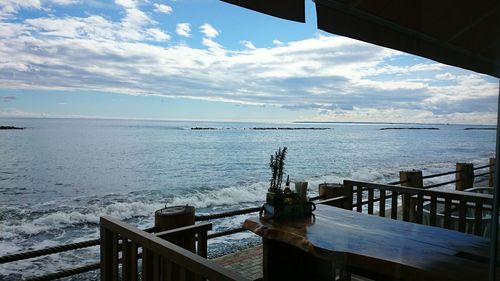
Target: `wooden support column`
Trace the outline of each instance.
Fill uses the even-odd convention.
[[[196,224],[195,223],[195,207],[186,205],[187,206],[176,206],[168,207],[155,211],[155,231],[158,232]],[[196,246],[195,244],[196,238],[194,234],[190,235],[187,235],[169,238],[168,241],[173,243],[194,253],[196,253]],[[185,275],[184,269],[180,268],[176,265],[172,265],[170,269],[172,278],[172,280],[180,280],[180,277]],[[188,274],[185,280],[194,280],[194,274]],[[165,275],[167,272],[161,272],[160,275]]]
[[[321,199],[328,199],[343,196],[344,194],[343,188],[344,188],[343,184],[337,183],[339,184],[331,183],[320,183],[318,189],[319,196],[321,196]]]
[[[472,188],[474,183],[474,171],[473,164],[471,163],[456,163],[456,172],[457,170],[456,177],[456,190],[458,191],[462,191],[468,188]]]
[[[495,172],[496,158],[489,158],[489,165],[492,165],[489,167],[489,171],[490,173],[488,179],[488,185],[489,187],[493,187]]]
[[[263,238],[263,281],[285,280],[290,281],[315,280],[335,280],[335,269],[331,260],[326,260],[318,258],[294,246],[275,240]]]
[[[404,186],[416,188],[423,188],[423,178],[421,170],[412,170],[410,171],[400,171],[400,177],[401,185]],[[403,220],[408,221],[415,221],[415,209],[416,203],[409,194],[403,194],[402,199],[403,216]]]

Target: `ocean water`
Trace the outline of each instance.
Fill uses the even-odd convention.
[[[316,196],[318,184],[324,182],[340,182],[345,179],[365,180],[383,183],[397,181],[400,170],[421,169],[426,174],[455,170],[455,162],[471,162],[477,165],[487,164],[487,159],[495,154],[495,130],[464,130],[464,128],[485,126],[449,125],[327,124],[268,124],[246,123],[188,122],[73,119],[0,119],[0,125],[14,125],[27,129],[0,131],[0,256],[12,253],[98,238],[98,221],[100,215],[111,215],[142,228],[153,226],[153,212],[167,205],[194,205],[199,215],[262,205],[271,174],[268,166],[269,156],[280,147],[287,146],[289,150],[285,170],[292,181],[309,181],[309,196]],[[98,261],[98,247],[0,265],[0,281],[42,274]],[[213,256],[258,242],[258,238],[248,232],[210,240],[209,253]],[[214,221],[214,230],[218,231],[239,226],[247,216],[236,217]],[[327,128],[324,130],[252,130],[256,127],[304,127]],[[379,130],[386,127],[435,127],[440,130]],[[95,272],[69,279],[79,280],[94,279]],[[426,181],[425,185],[450,180],[452,176]],[[190,130],[194,127],[209,127],[217,130]]]

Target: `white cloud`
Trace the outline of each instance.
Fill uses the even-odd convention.
[[[160,4],[154,3],[153,6],[155,7],[154,11],[156,12],[168,14],[172,13],[173,10],[172,7],[169,6],[164,4]]]
[[[275,39],[274,41],[273,39],[273,44],[277,46],[283,46],[284,44],[284,43],[280,41]]]
[[[177,34],[184,37],[190,37],[191,35],[191,31],[190,24],[188,23],[179,23],[178,25],[177,23],[176,32]]]
[[[448,72],[444,73],[440,73],[435,76],[436,79],[443,80],[452,80],[456,78],[456,76]]]
[[[214,38],[218,36],[219,34],[219,32],[211,25],[207,23],[204,24],[200,26],[200,30],[206,37],[210,38]]]
[[[115,4],[122,6],[127,9],[133,9],[137,8],[137,1],[133,0],[115,0]]]
[[[76,4],[82,2],[79,0],[50,0],[51,3],[58,5],[71,5]]]
[[[39,0],[25,0],[21,1],[17,0],[4,0],[0,1],[0,20],[10,18],[15,16],[20,9],[36,9],[38,10],[42,8],[41,1]]]
[[[167,41],[171,39],[171,36],[165,33],[159,29],[155,28],[151,28],[147,30],[147,32],[151,37],[154,41]]]
[[[293,110],[317,110],[319,119],[376,120],[383,117],[398,120],[440,120],[447,123],[456,120],[492,120],[498,84],[488,77],[431,62],[415,64],[401,63],[402,53],[338,36],[322,36],[281,44],[274,42],[276,46],[256,48],[250,41],[241,41],[246,50],[230,50],[215,40],[219,32],[208,23],[201,26],[203,48],[195,48],[185,45],[154,46],[147,41],[169,41],[170,35],[138,8],[137,1],[115,1],[125,10],[121,19],[113,20],[97,15],[82,17],[41,17],[13,22],[0,22],[0,89],[65,90],[83,90],[136,95],[152,95],[281,107]],[[189,36],[191,32],[189,23],[180,23],[175,30],[181,36]]]
[[[244,47],[248,49],[255,50],[256,48],[252,42],[250,41],[245,40],[241,40],[240,43],[243,44]]]

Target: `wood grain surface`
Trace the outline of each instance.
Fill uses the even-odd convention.
[[[341,263],[354,273],[379,279],[394,280],[488,280],[488,270],[489,241],[483,238],[450,230],[374,216],[323,205],[318,205],[313,217],[302,219],[291,219],[279,221],[256,218],[247,219],[243,226],[266,239],[282,242],[315,257]]]

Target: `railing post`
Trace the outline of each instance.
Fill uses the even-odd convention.
[[[410,171],[400,171],[400,178],[401,184],[402,186],[418,188],[422,188],[423,186],[423,180],[422,171],[420,170],[412,170]]]
[[[100,247],[100,281],[114,281],[118,280],[118,234],[106,228],[104,220],[102,217],[100,220],[100,238],[101,242]]]
[[[155,228],[157,232],[168,230],[191,225],[195,225],[195,208],[191,206],[185,205],[187,206],[178,206],[166,207],[159,210],[155,211]],[[195,252],[195,242],[194,237],[183,237],[183,239],[169,239],[169,241],[175,244],[191,251],[191,252]]]
[[[421,170],[412,170],[410,171],[400,171],[400,177],[401,185],[403,186],[417,188],[423,188],[423,178]],[[408,221],[414,221],[416,216],[415,215],[415,202],[412,202],[411,195],[407,194],[403,194],[402,197],[403,220]]]
[[[343,185],[344,183],[344,190],[343,188],[344,193],[344,197],[343,208],[348,210],[352,211],[353,205],[353,183],[350,181],[344,180]]]
[[[473,164],[471,163],[456,163],[456,190],[458,191],[462,191],[468,188],[472,188],[473,187],[474,179],[474,171]]]
[[[343,184],[337,183],[339,184],[331,183],[320,183],[318,187],[318,192],[321,199],[328,199],[343,196]]]
[[[187,206],[178,206],[166,207],[159,210],[155,211],[155,228],[157,232],[178,228],[195,224],[195,207],[186,205]],[[195,235],[186,235],[182,237],[173,237],[166,240],[177,245],[196,254]],[[172,265],[171,272],[172,276],[172,280],[178,280],[183,272],[185,270],[175,265]]]
[[[489,165],[490,165],[489,169],[488,184],[489,187],[493,187],[493,185],[495,173],[496,158],[489,158]]]

